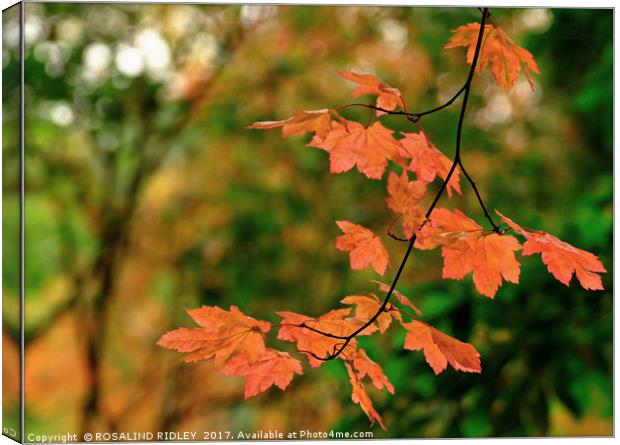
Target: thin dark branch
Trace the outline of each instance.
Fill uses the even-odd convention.
[[[382,112],[391,115],[399,115],[406,116],[411,121],[415,123],[419,121],[422,117],[439,111],[453,104],[456,100],[465,90],[465,84],[446,102],[432,109],[421,112],[410,112],[399,110],[388,110],[371,104],[361,103],[352,103],[338,107],[338,110],[351,107],[363,107]]]
[[[467,172],[461,160],[459,158],[459,165],[464,175],[470,184],[476,195],[478,201],[487,219],[493,227],[493,231],[501,235],[500,229],[495,223],[491,215],[488,211],[474,181]]]
[[[391,238],[397,241],[402,242],[407,242],[410,240],[403,238],[401,238],[393,234],[389,231],[385,233],[387,234],[386,235]]]
[[[486,20],[488,16],[488,8],[484,8],[482,16],[474,55],[467,79],[464,85],[449,102],[436,110],[429,110],[426,114],[430,113],[447,106],[464,92],[464,96],[457,127],[456,146],[453,162],[449,172],[432,202],[418,231],[425,225],[441,197],[445,191],[450,180],[457,166],[461,163],[460,156],[462,132],[463,126],[471,85],[477,64],[482,43]],[[377,311],[367,322],[345,338],[342,338],[344,341],[333,353],[323,359],[325,361],[337,358],[352,340],[356,336],[363,331],[375,321],[385,310],[393,293],[402,273],[412,251],[418,234],[414,234],[410,239],[405,253],[392,282],[381,305]],[[409,120],[415,122],[420,118],[419,114],[402,112],[390,112],[387,110],[379,110],[394,114],[406,115]],[[332,334],[315,329],[313,331],[326,336],[334,338],[341,338]],[[375,107],[361,104],[370,108]]]

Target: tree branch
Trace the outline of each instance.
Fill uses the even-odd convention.
[[[404,115],[414,123],[423,115],[432,113],[448,106],[462,94],[464,95],[457,127],[456,146],[452,165],[440,189],[433,200],[418,231],[423,228],[445,190],[457,166],[461,166],[466,177],[472,185],[486,216],[492,223],[494,230],[500,231],[490,217],[475,186],[474,182],[464,170],[461,159],[461,147],[462,131],[472,82],[480,53],[486,21],[489,13],[488,8],[484,8],[482,15],[474,56],[466,82],[460,90],[447,102],[441,106],[423,113],[411,113],[400,111],[395,112],[364,104],[351,104],[380,110],[389,114]],[[409,240],[409,244],[392,282],[381,305],[375,314],[363,325],[347,336],[339,336],[313,328],[311,330],[322,335],[333,338],[343,339],[344,341],[340,346],[336,346],[332,354],[319,360],[327,361],[337,358],[352,340],[374,322],[385,310],[393,293],[413,249],[417,236],[417,232]],[[310,328],[305,325],[300,327]]]

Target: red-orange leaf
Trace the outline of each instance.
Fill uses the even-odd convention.
[[[405,107],[401,92],[397,89],[386,84],[381,81],[373,75],[367,74],[359,74],[349,71],[340,71],[339,75],[346,79],[354,82],[359,85],[352,91],[352,97],[357,97],[370,94],[378,96],[376,106],[391,111],[399,106],[404,109]],[[378,115],[384,114],[384,112],[378,111]]]
[[[351,360],[360,380],[366,376],[370,378],[374,386],[379,390],[385,388],[392,394],[394,394],[394,388],[392,384],[384,373],[380,365],[370,359],[363,349],[359,349]]]
[[[604,290],[600,273],[607,273],[606,269],[597,256],[589,252],[575,247],[546,232],[529,230],[523,228],[496,210],[497,214],[517,233],[525,237],[526,241],[523,246],[523,255],[529,255],[540,253],[543,262],[547,267],[548,271],[559,281],[568,286],[574,273],[583,288],[589,290]]]
[[[350,295],[341,300],[341,303],[349,305],[356,305],[355,318],[363,322],[367,322],[369,320],[377,313],[380,308],[382,303],[375,295],[371,294],[370,296],[356,295]],[[383,333],[389,328],[392,320],[391,313],[382,311],[375,322],[380,332]]]
[[[313,132],[322,139],[326,136],[330,129],[331,120],[329,114],[331,110],[325,109],[308,111],[302,110],[295,111],[292,117],[288,119],[279,121],[266,121],[256,122],[247,128],[262,129],[269,129],[282,127],[283,138],[294,135],[301,135],[307,132]]]
[[[324,358],[331,354],[343,343],[342,339],[329,337],[301,326],[303,325],[338,336],[347,336],[360,327],[363,323],[348,318],[351,308],[330,311],[317,319],[292,312],[277,312],[277,315],[283,318],[278,335],[278,339],[296,343],[299,351],[312,353],[307,355],[311,367],[319,367],[325,362],[318,359],[311,354]],[[343,351],[344,355],[354,354],[357,346],[354,338]],[[366,335],[372,332],[366,329],[359,335]]]
[[[531,53],[525,49],[515,44],[502,29],[494,25],[486,25],[483,39],[483,43],[476,69],[477,73],[489,65],[499,87],[507,91],[512,89],[519,77],[519,73],[522,69],[532,90],[535,90],[530,70],[539,75],[539,69]],[[480,26],[477,22],[462,26],[452,31],[454,34],[448,43],[444,48],[468,47],[467,56],[467,62],[472,64]]]
[[[402,215],[402,222],[403,232],[407,238],[411,238],[424,219],[425,211],[418,203],[424,198],[426,191],[426,183],[419,181],[409,181],[406,171],[404,170],[400,176],[393,172],[389,172],[387,188],[389,195],[386,199],[386,203],[389,208],[396,213]]]
[[[412,309],[419,316],[423,315],[422,311],[417,308],[410,300],[410,299],[400,292],[394,288],[393,294],[401,305],[406,306]],[[373,282],[377,284],[382,292],[388,292],[390,287],[386,284],[378,281],[373,280]],[[401,320],[400,314],[397,312],[393,314],[396,319]]]
[[[295,374],[303,375],[303,369],[300,361],[290,357],[289,354],[272,349],[267,348],[262,356],[253,363],[250,363],[245,355],[237,355],[226,362],[226,364],[218,371],[225,375],[242,376],[246,376],[244,395],[245,399],[255,396],[275,385],[283,391],[289,385]]]
[[[393,131],[384,127],[379,121],[367,128],[356,122],[343,120],[344,123],[333,121],[329,132],[324,139],[315,137],[307,146],[320,148],[328,152],[330,157],[330,173],[343,173],[357,165],[357,169],[371,179],[381,179],[389,161],[401,162],[401,156],[399,152],[399,145],[392,135]]]
[[[421,232],[420,243],[415,245],[419,248],[429,248],[435,245],[442,245],[442,255],[444,259],[443,278],[458,279],[464,278],[468,273],[473,272],[473,279],[476,289],[482,294],[490,298],[494,297],[502,282],[502,278],[513,283],[518,283],[520,272],[520,264],[513,253],[521,248],[517,239],[510,235],[499,235],[495,233],[484,234],[484,228],[458,210],[452,211],[440,208],[435,210],[431,215],[430,221]]]
[[[409,323],[402,324],[408,331],[405,341],[404,348],[408,350],[423,350],[427,362],[431,367],[436,375],[446,369],[448,363],[457,371],[477,373],[481,372],[480,356],[476,349],[470,344],[459,341],[420,321],[415,320]]]
[[[349,251],[351,269],[360,270],[371,265],[376,272],[383,276],[388,264],[389,256],[379,237],[374,235],[372,231],[362,226],[346,221],[336,221],[337,225],[345,233],[336,239],[336,248],[341,251]]]
[[[215,358],[215,368],[220,369],[229,359],[239,355],[244,355],[249,363],[253,363],[262,356],[265,350],[263,334],[269,331],[271,327],[270,322],[260,321],[245,315],[235,306],[231,306],[229,311],[216,307],[204,306],[198,309],[187,310],[191,317],[202,327],[190,329],[182,328],[165,333],[156,344],[160,346],[182,352],[192,352],[183,358],[185,362],[192,362]]]
[[[424,134],[420,133],[402,133],[405,137],[399,141],[402,146],[401,154],[406,157],[412,159],[408,169],[414,172],[419,180],[428,183],[432,182],[437,175],[444,180],[446,179],[453,162],[431,143]],[[460,194],[461,192],[459,180],[459,170],[457,166],[453,173],[447,188],[448,195],[452,197],[452,192],[455,191]]]
[[[360,406],[369,419],[372,426],[377,420],[384,431],[386,429],[381,417],[376,410],[375,410],[371,400],[366,392],[363,384],[349,363],[345,362],[345,364],[349,377],[352,388],[352,401]]]

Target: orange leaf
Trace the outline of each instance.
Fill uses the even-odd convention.
[[[392,384],[384,373],[380,365],[370,359],[363,349],[359,349],[351,360],[353,366],[357,372],[357,376],[361,379],[367,376],[369,377],[376,388],[380,390],[385,387],[391,394],[394,394],[394,388]]]
[[[404,323],[403,326],[409,331],[405,339],[404,348],[408,350],[423,350],[427,362],[431,367],[436,375],[446,369],[448,363],[457,371],[477,373],[481,373],[480,355],[472,345],[459,341],[420,321],[415,320],[409,323]]]
[[[244,355],[249,363],[253,363],[264,353],[265,349],[263,334],[269,331],[271,327],[270,322],[260,321],[245,315],[235,306],[231,306],[229,311],[216,307],[204,306],[198,309],[187,310],[190,315],[202,328],[182,328],[165,333],[156,344],[160,346],[182,352],[192,352],[183,358],[185,362],[192,362],[215,358],[215,367],[218,369],[224,366],[227,361],[237,355]]]
[[[513,253],[521,248],[517,239],[510,235],[499,235],[495,233],[485,234],[483,228],[458,210],[452,211],[440,208],[435,210],[430,217],[431,222],[425,226],[420,235],[420,243],[415,246],[422,249],[442,245],[442,255],[444,259],[443,278],[458,279],[464,278],[468,273],[473,272],[473,279],[476,289],[483,295],[493,299],[502,282],[502,278],[513,283],[518,283],[520,272],[520,264]]]
[[[377,313],[380,308],[382,303],[376,296],[371,294],[370,296],[354,295],[348,296],[341,300],[341,303],[351,305],[356,305],[356,310],[355,314],[357,319],[363,322],[367,322]],[[383,333],[389,328],[392,320],[391,313],[382,311],[375,322],[380,332]]]
[[[389,195],[386,199],[386,203],[389,208],[397,214],[401,214],[403,218],[402,222],[403,232],[407,238],[411,238],[417,230],[424,219],[425,211],[423,208],[417,205],[424,197],[426,192],[426,183],[419,181],[409,181],[406,171],[404,169],[400,177],[394,172],[389,172],[387,188]]]
[[[543,263],[547,266],[548,271],[559,281],[568,286],[574,273],[583,288],[589,290],[604,290],[600,273],[607,273],[605,267],[597,256],[587,251],[575,247],[546,232],[529,230],[523,228],[496,210],[497,214],[517,233],[525,237],[526,241],[523,246],[523,255],[531,255],[540,252]]]
[[[344,123],[333,121],[331,128],[324,140],[316,137],[307,145],[328,151],[330,158],[330,173],[344,173],[357,165],[357,169],[371,179],[381,179],[389,161],[402,162],[398,143],[392,135],[393,131],[385,128],[379,121],[367,128],[356,122],[342,119]]]
[[[507,91],[512,89],[519,77],[519,73],[522,69],[532,90],[535,90],[530,70],[539,75],[539,69],[531,53],[525,49],[515,44],[502,29],[494,25],[486,25],[482,45],[476,70],[478,72],[490,65],[494,77],[499,87]],[[444,48],[468,47],[467,56],[467,63],[472,63],[480,27],[479,23],[471,23],[453,30],[454,35]]]
[[[372,231],[362,226],[346,221],[336,221],[337,225],[345,233],[336,239],[336,248],[341,251],[349,251],[351,269],[360,270],[372,265],[373,269],[382,276],[384,274],[388,264],[389,256],[379,237],[374,235]]]
[[[312,331],[302,326],[304,324],[312,328],[338,336],[348,336],[363,324],[347,318],[350,313],[350,308],[331,310],[317,319],[292,312],[277,312],[277,315],[283,318],[277,339],[294,342],[300,352],[310,352],[319,357],[325,357],[331,354],[345,341],[338,338],[332,338]],[[357,344],[354,338],[343,351],[344,355],[354,354]],[[307,354],[310,365],[315,368],[321,366],[324,362],[309,354]],[[367,328],[359,335],[365,335],[369,333]]]
[[[245,355],[238,355],[230,359],[218,372],[230,376],[246,376],[244,395],[245,399],[258,395],[274,385],[283,390],[290,384],[295,374],[303,375],[303,369],[300,361],[290,357],[289,354],[268,348],[264,350],[264,354],[253,363],[250,363]]]
[[[378,96],[376,105],[377,107],[392,111],[398,106],[406,109],[401,93],[398,89],[385,84],[373,75],[369,74],[359,74],[349,71],[341,71],[337,74],[346,79],[354,82],[359,85],[352,91],[352,97],[357,97],[369,94]],[[385,112],[377,111],[377,115],[385,114]]]
[[[409,169],[414,172],[419,180],[428,183],[432,182],[437,175],[445,181],[449,172],[453,162],[431,143],[424,134],[420,133],[402,133],[405,137],[399,141],[402,146],[401,154],[406,157],[411,158]],[[457,166],[447,186],[448,194],[451,198],[453,190],[461,194],[459,178],[459,170]]]
[[[406,306],[412,309],[419,316],[423,315],[422,311],[419,310],[410,300],[410,299],[400,292],[394,288],[393,294],[401,305]],[[388,292],[390,287],[386,284],[375,280],[372,281],[377,284],[382,292]],[[400,315],[397,311],[396,313],[394,313],[395,318],[400,319]]]
[[[370,420],[372,426],[376,420],[378,421],[383,430],[386,430],[381,417],[376,410],[375,410],[371,400],[366,392],[363,384],[349,363],[345,362],[345,364],[349,377],[350,382],[352,386],[352,401],[360,406]]]
[[[284,138],[294,135],[301,135],[307,132],[315,132],[318,137],[323,138],[329,133],[331,121],[329,114],[331,110],[325,109],[308,111],[302,110],[295,111],[292,117],[288,119],[279,121],[266,121],[256,122],[247,128],[260,129],[269,129],[282,127],[282,133]]]

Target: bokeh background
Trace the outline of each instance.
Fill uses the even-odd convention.
[[[276,389],[243,402],[242,379],[215,374],[211,363],[182,364],[178,354],[154,345],[165,330],[192,324],[184,309],[204,305],[237,306],[257,318],[276,321],[275,309],[317,315],[332,309],[343,296],[372,291],[373,271],[351,272],[346,254],[335,251],[336,220],[347,219],[375,228],[385,227],[393,217],[384,205],[385,184],[354,172],[330,176],[325,153],[303,146],[309,139],[244,129],[254,121],[287,118],[297,108],[314,109],[346,104],[352,87],[336,74],[341,68],[374,73],[403,92],[411,109],[424,110],[440,104],[462,85],[467,73],[464,49],[442,50],[453,28],[480,19],[476,8],[242,6],[27,3],[26,8],[26,354],[26,432],[50,434],[71,431],[229,431],[263,429],[369,431],[368,419],[352,401],[343,364],[331,362],[296,379],[285,393]],[[439,252],[415,252],[399,287],[424,311],[426,320],[455,337],[473,343],[483,356],[483,374],[469,375],[448,370],[436,378],[421,354],[402,350],[404,333],[395,328],[381,338],[360,340],[394,383],[396,396],[368,389],[389,430],[373,428],[376,437],[460,437],[612,434],[612,276],[604,275],[605,292],[589,292],[554,281],[538,257],[523,258],[521,285],[505,284],[493,301],[477,294],[469,278],[458,282],[441,280]],[[508,94],[496,87],[488,71],[476,76],[464,133],[464,159],[488,203],[525,226],[543,229],[600,256],[609,271],[612,265],[612,10],[492,9],[493,19],[534,55],[541,69],[533,94],[524,79]],[[18,354],[18,270],[15,262],[3,262],[3,375],[15,376]],[[17,258],[16,229],[15,147],[4,137],[4,258]],[[458,112],[457,105],[423,120],[435,145],[451,156]],[[5,22],[3,70],[6,79],[19,67],[11,45],[16,25]],[[464,194],[451,203],[484,223],[471,189],[463,183]],[[19,386],[5,383],[4,419],[17,417]],[[394,130],[415,131],[408,122],[389,116],[382,121]],[[402,254],[403,245],[387,242],[394,261]],[[347,117],[365,119],[366,113],[350,110]],[[16,94],[5,88],[5,104]],[[4,108],[7,119],[18,110]]]

